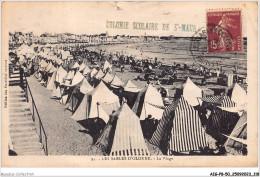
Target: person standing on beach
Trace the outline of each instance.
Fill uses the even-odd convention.
[[[220,72],[219,67],[216,71],[217,77],[218,78],[219,78]]]
[[[121,72],[124,72],[124,67],[125,69],[124,65],[121,65],[120,68],[121,68]]]
[[[202,86],[206,84],[206,80],[205,75],[202,79],[201,84]]]
[[[237,67],[238,66],[234,65],[234,73],[237,73]]]

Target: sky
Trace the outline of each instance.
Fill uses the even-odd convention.
[[[161,36],[165,35],[182,36],[193,36],[196,30],[206,26],[206,10],[212,8],[220,8],[223,6],[223,2],[211,4],[207,2],[200,3],[192,2],[111,2],[3,2],[2,17],[4,17],[3,24],[11,32],[19,31],[24,32],[28,32],[32,31],[34,34],[39,35],[46,32],[51,33],[64,33],[66,32],[76,34],[99,34],[107,31],[109,35],[123,34],[128,35],[157,35]],[[132,22],[149,23],[158,23],[158,30],[147,30],[133,29]],[[106,28],[106,21],[120,21],[129,22],[129,29],[122,29]],[[242,7],[241,3],[237,2],[227,3],[226,1],[225,7]],[[179,27],[185,24],[192,28],[192,30],[182,31],[182,28],[178,28],[174,31],[175,24]],[[169,30],[162,30],[162,24],[169,24]]]

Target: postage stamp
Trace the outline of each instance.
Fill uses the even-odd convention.
[[[207,34],[208,42],[208,52],[210,53],[221,52],[239,52],[243,50],[243,46],[241,15],[241,10],[230,10],[228,11],[208,11],[207,14],[207,24],[208,36]]]

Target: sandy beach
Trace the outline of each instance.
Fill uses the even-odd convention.
[[[235,65],[238,69],[238,73],[242,75],[246,75],[247,63],[247,55],[246,57],[247,45],[244,41],[244,48],[243,52],[231,53],[207,53],[206,48],[205,50],[206,45],[206,41],[202,40],[201,42],[201,47],[198,51],[194,51],[192,47],[193,43],[192,38],[177,38],[172,41],[168,42],[160,41],[154,42],[138,43],[107,45],[103,45],[88,47],[87,48],[91,50],[98,51],[102,50],[111,53],[118,53],[126,55],[131,56],[131,55],[139,59],[153,59],[156,57],[165,65],[173,65],[174,62],[184,64],[182,63],[191,64],[203,65],[207,68],[217,69],[221,65],[223,70],[233,70]],[[219,66],[210,66],[202,63],[198,61],[199,56],[202,56],[203,59],[208,61],[212,63],[218,62]]]

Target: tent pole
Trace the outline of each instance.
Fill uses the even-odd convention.
[[[97,107],[98,117],[99,119],[99,103],[97,103]]]
[[[72,102],[72,106],[71,109],[73,113],[73,91],[71,96]]]
[[[144,107],[145,115],[145,119],[147,117],[146,112],[145,101],[144,103]]]

